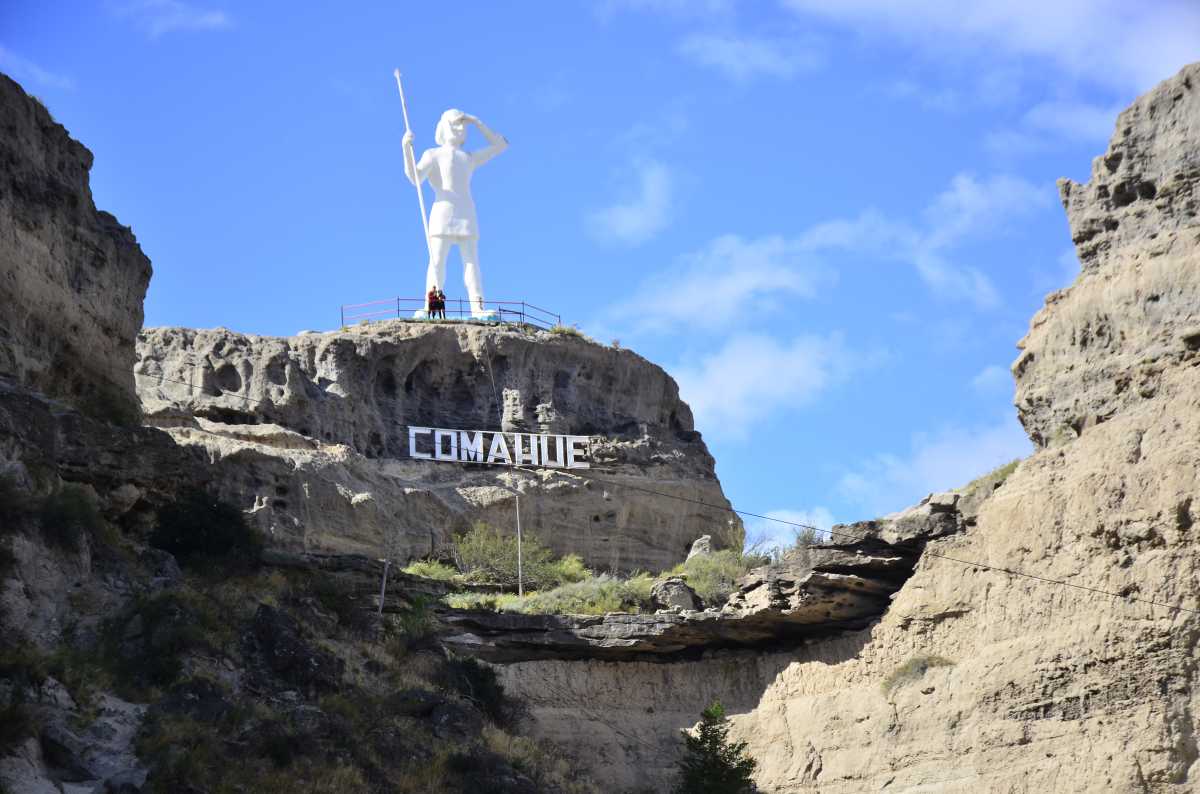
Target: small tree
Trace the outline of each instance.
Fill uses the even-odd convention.
[[[685,743],[684,757],[679,761],[679,782],[675,790],[675,794],[748,794],[755,791],[751,776],[758,763],[746,754],[747,742],[728,742],[729,723],[721,704],[715,701],[702,712],[701,722],[694,736],[686,730],[682,732]]]

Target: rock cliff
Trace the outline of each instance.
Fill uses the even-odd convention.
[[[782,648],[868,626],[885,612],[894,593],[904,584],[927,541],[959,531],[967,518],[957,509],[959,494],[938,494],[917,506],[884,519],[841,527],[836,541],[790,552],[782,561],[753,570],[739,581],[736,589],[722,606],[708,609],[659,609],[653,614],[609,614],[601,616],[502,614],[486,611],[449,610],[441,617],[450,630],[443,639],[444,646],[497,663],[548,659],[573,659],[674,662],[726,648]]]
[[[606,347],[576,336],[515,327],[392,321],[335,332],[276,338],[237,334],[226,330],[148,329],[139,336],[135,373],[147,421],[167,430],[180,444],[202,448],[211,459],[221,495],[248,510],[280,548],[387,554],[399,560],[447,553],[452,536],[479,520],[510,529],[519,491],[523,527],[558,553],[579,553],[590,567],[620,571],[665,569],[684,559],[693,540],[710,533],[723,545],[740,544],[741,526],[728,510],[710,456],[671,377],[633,352]],[[409,425],[595,436],[593,468],[585,472],[511,470],[505,467],[421,461],[408,458]],[[695,501],[683,502],[646,491],[665,492]]]
[[[130,367],[135,337],[143,322],[142,302],[151,276],[151,267],[130,230],[94,206],[89,185],[92,154],[51,117],[45,108],[6,76],[0,75],[0,314],[0,375],[101,416],[134,414],[137,405]]]
[[[1200,319],[1200,160],[1200,70],[1197,63],[1160,85],[1120,115],[1112,143],[1087,184],[1061,186],[1083,270],[1073,286],[1052,295],[1033,321],[1015,366],[1018,411],[1039,451],[1019,466],[957,532],[929,540],[911,575],[876,624],[782,652],[722,651],[670,665],[601,661],[527,661],[501,667],[506,686],[530,702],[531,723],[539,736],[563,739],[618,786],[662,785],[676,748],[671,732],[694,723],[699,710],[718,697],[734,715],[733,738],[748,741],[761,790],[775,792],[1185,792],[1200,786],[1196,724],[1200,695],[1195,662],[1200,623],[1200,545],[1196,538],[1200,483],[1200,336],[1193,330]]]

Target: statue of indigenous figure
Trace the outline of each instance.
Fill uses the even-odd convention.
[[[417,161],[413,156],[413,133],[407,130],[403,138],[405,173],[409,181],[420,189],[421,181],[426,180],[433,186],[435,197],[428,221],[429,260],[426,278],[426,292],[444,287],[446,259],[452,246],[458,245],[464,268],[464,279],[473,317],[489,316],[484,307],[483,287],[478,255],[479,231],[475,205],[470,192],[470,182],[475,169],[506,149],[508,142],[475,117],[455,109],[444,112],[437,125],[435,135],[436,148],[426,150]],[[469,124],[476,126],[489,143],[488,147],[472,152],[463,150]]]

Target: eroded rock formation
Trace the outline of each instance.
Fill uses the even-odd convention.
[[[500,667],[507,687],[528,701],[537,734],[564,740],[619,786],[656,786],[666,779],[676,744],[665,736],[694,722],[700,709],[717,698],[734,714],[734,735],[760,763],[756,778],[761,790],[775,792],[1185,792],[1200,786],[1196,730],[1200,693],[1195,660],[1200,627],[1200,545],[1196,536],[1200,487],[1200,354],[1193,329],[1200,320],[1200,65],[1191,65],[1146,95],[1120,116],[1112,143],[1087,185],[1064,184],[1063,191],[1083,269],[1073,286],[1052,295],[1032,323],[1015,368],[1019,414],[1039,450],[979,505],[961,531],[932,540],[881,618],[871,626],[783,652],[724,651],[673,665],[598,661],[529,661]],[[1047,579],[1118,595],[1096,594]]]
[[[224,330],[150,329],[140,335],[136,376],[146,416],[182,444],[203,449],[212,460],[221,494],[252,513],[278,547],[360,553],[402,560],[447,552],[452,536],[479,520],[507,529],[513,525],[515,492],[520,491],[523,527],[560,554],[579,553],[590,567],[618,570],[662,570],[683,560],[696,537],[710,533],[721,546],[740,542],[741,527],[729,511],[709,456],[671,377],[631,351],[612,349],[578,337],[510,327],[392,321],[336,332],[276,338],[243,335]],[[523,471],[491,466],[414,461],[408,457],[408,425],[596,436],[593,467],[585,478],[567,471]],[[665,498],[643,489],[687,497],[692,503]]]
[[[779,648],[868,626],[885,612],[893,594],[905,583],[926,541],[959,531],[965,523],[956,508],[959,494],[938,494],[909,510],[879,520],[839,527],[837,541],[793,552],[782,561],[753,570],[739,581],[736,589],[723,606],[706,609],[662,609],[653,614],[613,614],[593,616],[507,614],[485,611],[448,610],[441,619],[454,630],[442,640],[447,647],[498,663],[544,659],[577,659],[672,662],[720,649],[743,648]]]
[[[88,183],[93,154],[67,134],[43,106],[9,78],[0,74],[0,357],[0,375],[99,415],[134,414],[137,403],[129,363],[143,318],[142,302],[151,276],[151,267],[130,231],[108,213],[96,210]]]

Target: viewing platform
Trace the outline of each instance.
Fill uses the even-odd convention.
[[[507,323],[530,325],[546,330],[562,324],[561,315],[523,301],[483,301],[483,316],[478,316],[467,299],[447,299],[445,301],[445,319],[464,322]],[[344,327],[366,321],[397,319],[424,321],[431,319],[420,315],[425,311],[425,299],[420,297],[397,297],[357,304],[345,304],[340,307],[340,326]]]

